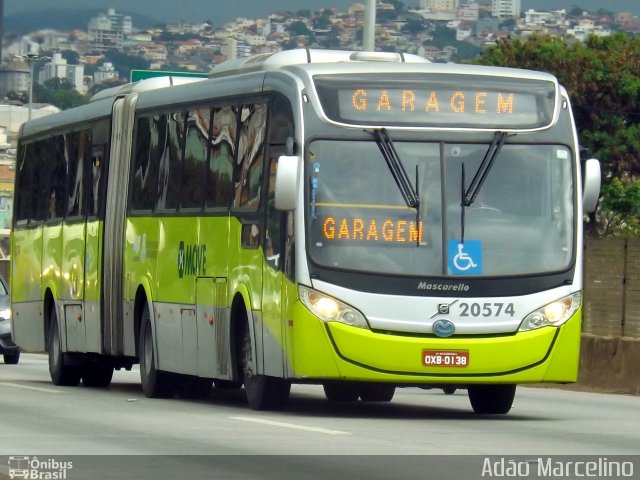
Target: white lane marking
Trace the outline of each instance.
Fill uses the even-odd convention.
[[[273,421],[259,418],[251,417],[228,417],[234,420],[257,423],[267,425],[278,427],[294,429],[326,434],[331,435],[348,435],[351,433],[345,431],[333,430],[316,427]]]
[[[0,382],[0,386],[4,386],[16,388],[29,390],[57,394],[61,394],[66,393],[62,391],[46,388],[29,386],[23,385],[7,382]]]

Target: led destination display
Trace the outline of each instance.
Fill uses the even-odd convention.
[[[315,77],[316,85],[324,111],[330,119],[343,123],[369,125],[411,125],[426,127],[520,130],[543,128],[552,124],[556,100],[556,85],[552,82],[526,79],[473,77],[462,75],[424,75],[418,76],[405,74],[397,80],[380,82],[369,76],[330,78]]]

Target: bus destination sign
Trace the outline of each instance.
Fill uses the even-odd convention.
[[[475,129],[529,130],[548,127],[553,122],[556,85],[549,81],[535,81],[526,79],[473,77],[462,75],[443,75],[415,78],[405,75],[400,80],[379,82],[366,77],[333,79],[316,77],[316,85],[324,111],[331,120],[349,124],[385,126],[405,126]]]

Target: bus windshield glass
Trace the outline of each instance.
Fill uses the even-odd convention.
[[[310,144],[308,156],[308,210],[307,214],[310,257],[316,264],[331,268],[386,274],[432,276],[508,276],[557,272],[569,268],[573,257],[574,192],[566,186],[572,184],[571,152],[564,146],[552,145],[504,144],[493,160],[493,165],[473,203],[463,208],[462,198],[491,143],[463,144],[394,141],[393,146],[418,196],[418,209],[410,207],[375,141],[333,141],[317,140]]]

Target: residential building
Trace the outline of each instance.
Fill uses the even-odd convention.
[[[420,8],[423,10],[430,10],[433,12],[456,12],[459,7],[459,0],[420,0]]]
[[[26,92],[29,90],[30,74],[29,68],[22,58],[18,57],[13,57],[10,61],[0,65],[0,98],[4,98],[8,92],[12,91],[21,92]]]
[[[492,16],[500,18],[518,18],[520,15],[522,10],[521,7],[521,0],[492,0]]]
[[[467,3],[461,4],[460,3],[458,13],[459,19],[463,22],[475,22],[479,20],[480,12],[479,3],[472,1]]]
[[[94,74],[93,79],[94,84],[100,84],[106,81],[119,78],[119,72],[115,68],[111,62],[106,62],[97,68]]]
[[[126,35],[131,34],[133,30],[132,18],[118,13],[113,9],[109,9],[107,13],[102,13],[90,20],[88,25],[90,46],[98,50],[102,50],[110,48],[120,48],[123,44]]]
[[[78,92],[82,93],[86,93],[86,87],[84,83],[84,65],[69,65],[66,59],[63,58],[61,53],[56,52],[48,63],[45,64],[40,72],[38,77],[39,83],[43,84],[47,81],[54,78],[65,79],[69,81]]]

